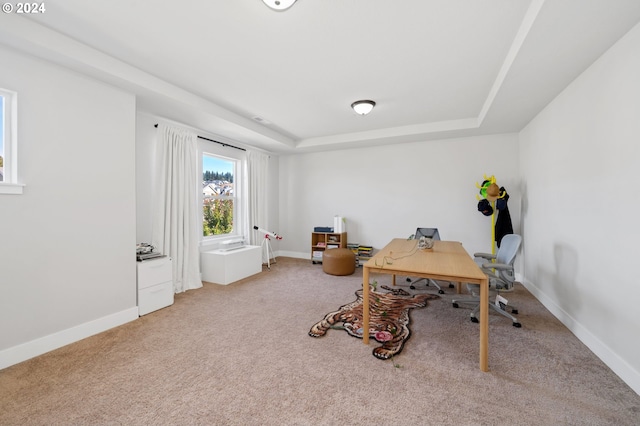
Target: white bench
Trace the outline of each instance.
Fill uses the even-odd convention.
[[[226,285],[242,279],[256,274],[262,271],[262,259],[261,246],[254,246],[248,245],[241,248],[230,250],[216,250],[206,251],[201,253],[201,263],[202,281],[218,284]]]

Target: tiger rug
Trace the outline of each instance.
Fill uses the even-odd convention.
[[[391,291],[391,293],[382,293],[371,290],[369,294],[370,315],[369,337],[384,344],[373,349],[373,355],[379,359],[386,360],[401,352],[411,333],[409,327],[409,311],[413,308],[427,307],[427,301],[431,299],[437,299],[441,296],[430,294],[413,295],[401,289],[393,289],[382,285],[382,288]],[[336,311],[328,313],[323,319],[311,327],[309,333],[311,337],[323,337],[330,328],[338,328],[343,329],[350,335],[357,338],[363,338],[363,290],[359,289],[355,292],[357,299],[353,302],[342,306]],[[336,323],[343,323],[342,327],[335,326]],[[382,340],[387,335],[390,339]]]

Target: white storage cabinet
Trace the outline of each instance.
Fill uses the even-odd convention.
[[[262,252],[260,246],[254,246],[248,245],[241,248],[226,251],[222,250],[214,250],[201,253],[201,262],[202,280],[211,283],[226,285],[258,273],[262,271]]]
[[[162,257],[137,262],[137,279],[138,293],[137,298],[139,311],[139,315],[141,316],[165,307],[172,305],[174,302],[174,292],[172,276],[172,261],[170,257]]]

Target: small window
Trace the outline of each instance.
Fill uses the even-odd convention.
[[[0,95],[0,182],[4,182],[4,175],[3,177],[4,169],[4,97]]]
[[[16,134],[17,128],[17,97],[16,93],[0,88],[0,194],[22,194],[22,186],[17,183],[17,138]]]
[[[202,189],[203,211],[203,237],[220,236],[238,233],[236,229],[237,206],[237,160],[222,157],[211,154],[203,153],[202,158]]]

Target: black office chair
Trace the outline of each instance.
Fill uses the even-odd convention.
[[[422,236],[434,240],[440,240],[438,228],[417,228],[415,234],[410,237],[411,239],[415,239],[419,240]],[[426,286],[432,285],[438,289],[438,294],[445,294],[441,287],[436,281],[432,279],[421,278],[413,282],[408,276],[407,282],[411,283],[410,288],[412,289],[416,289],[416,284],[424,281]],[[449,288],[453,288],[455,286],[451,283],[449,283]]]

